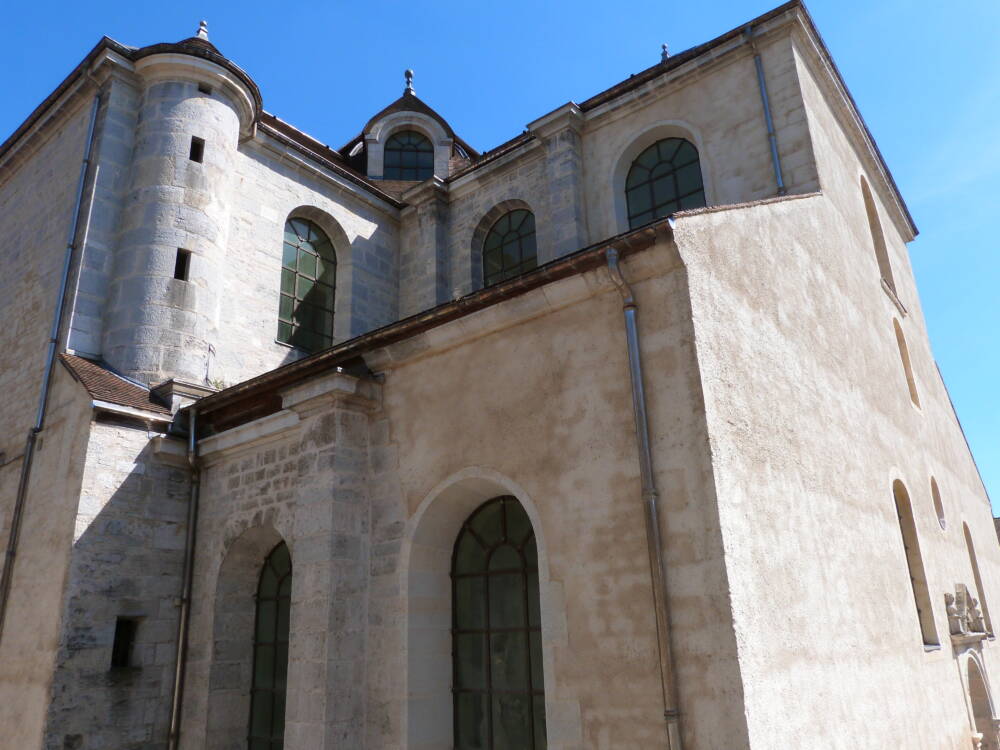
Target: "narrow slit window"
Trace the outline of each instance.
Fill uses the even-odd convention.
[[[940,646],[936,631],[926,575],[922,560],[912,508],[907,490],[901,481],[897,480],[893,483],[893,492],[895,504],[914,601],[924,646]]]
[[[987,633],[993,635],[992,623],[986,599],[985,592],[976,554],[970,530],[967,523],[963,523],[964,533],[967,549],[973,574],[974,581],[981,611]]]
[[[176,254],[174,274],[174,279],[187,281],[189,277],[191,251],[183,249],[178,249]]]
[[[137,622],[134,618],[118,617],[116,622],[111,659],[111,668],[126,668],[132,666],[132,656],[137,628]]]
[[[860,184],[867,218],[868,226],[877,263],[881,276],[895,295],[896,289],[890,261],[884,235],[879,217],[877,208],[867,182],[862,176]]]
[[[190,146],[189,159],[194,162],[203,163],[204,151],[205,143],[204,139],[196,137],[192,137]]]
[[[915,406],[920,407],[920,402],[908,349],[902,329],[898,320],[894,318],[893,322],[896,339],[900,357],[906,379],[911,400]]]
[[[212,91],[212,87],[204,83],[198,83],[198,90],[199,92],[207,95],[211,95]]]

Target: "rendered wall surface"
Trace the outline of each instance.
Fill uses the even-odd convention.
[[[909,313],[904,317],[881,285],[860,191],[861,155],[834,119],[832,99],[821,94],[805,53],[796,53],[824,195],[677,219],[676,241],[689,272],[694,327],[702,378],[752,747],[790,747],[806,736],[825,748],[887,747],[968,748],[971,729],[964,685],[968,653],[952,646],[943,598],[960,582],[974,589],[962,522],[971,526],[988,603],[1000,595],[996,585],[1000,558],[988,501],[935,366],[904,246],[884,205],[880,205],[899,295]],[[911,498],[940,648],[927,651],[922,642],[891,490],[896,478],[904,483]],[[911,403],[893,329],[893,318],[902,320],[922,406]],[[947,526],[942,531],[932,504],[931,477],[941,488]],[[991,640],[976,649],[996,684]]]

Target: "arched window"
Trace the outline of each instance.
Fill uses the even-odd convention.
[[[394,133],[387,141],[384,148],[383,179],[421,181],[433,177],[434,163],[433,146],[427,137],[415,131],[405,130]]]
[[[993,634],[992,625],[983,584],[976,554],[970,530],[967,523],[963,523],[965,540],[975,583],[979,604],[986,630],[987,633]]]
[[[913,404],[919,407],[920,403],[908,349],[902,329],[897,319],[893,318],[893,323],[899,354],[907,383],[910,397]]]
[[[291,560],[287,546],[282,542],[270,553],[263,566],[258,585],[256,607],[252,688],[248,740],[248,750],[281,750],[283,745],[288,657],[290,603],[292,572]]]
[[[868,225],[878,266],[882,277],[893,292],[896,292],[890,261],[877,209],[868,184],[864,177],[861,177],[861,189],[866,212]]]
[[[907,490],[901,481],[897,480],[893,484],[893,493],[913,595],[924,644],[929,645],[940,645],[936,632],[926,576],[923,564],[911,505]]]
[[[328,236],[313,222],[298,217],[286,221],[284,236],[277,338],[281,342],[293,345],[307,352],[313,352],[331,346],[333,337],[333,322],[336,276],[336,258],[333,246]]]
[[[502,216],[488,231],[483,247],[483,261],[484,285],[488,286],[508,279],[535,268],[537,264],[535,221],[533,213],[525,209],[516,209]]]
[[[463,525],[454,549],[452,568],[453,596],[453,656],[454,748],[458,750],[539,750],[546,747],[546,739],[536,542],[529,518],[520,503],[510,496],[493,499],[478,508]]]
[[[693,144],[681,138],[668,138],[659,141],[643,151],[633,163],[628,173],[625,187],[629,226],[634,228],[679,210],[705,206],[705,195],[698,153]]]

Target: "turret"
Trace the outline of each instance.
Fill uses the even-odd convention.
[[[124,373],[149,383],[172,377],[197,382],[209,379],[226,255],[234,165],[240,140],[252,136],[260,106],[259,92],[251,79],[210,44],[204,21],[196,36],[174,44],[159,44],[139,50],[133,58],[142,93],[128,195],[119,234],[103,350],[109,363]]]

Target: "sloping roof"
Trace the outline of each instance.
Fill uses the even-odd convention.
[[[62,353],[59,359],[76,381],[81,383],[93,399],[118,405],[165,415],[171,415],[171,410],[157,400],[149,390],[113,372],[105,366],[93,361],[74,355]]]
[[[367,133],[376,122],[392,114],[399,112],[414,112],[426,115],[439,123],[448,135],[466,151],[470,157],[475,158],[480,154],[456,134],[448,123],[443,117],[411,91],[407,89],[399,98],[380,111],[366,122],[361,134]],[[358,141],[357,136],[344,148],[349,148]]]

